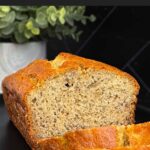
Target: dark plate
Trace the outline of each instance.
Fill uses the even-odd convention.
[[[3,100],[2,95],[0,95],[0,150],[30,150],[30,149],[21,135],[18,131],[14,126],[11,121],[9,121],[8,117]],[[150,120],[150,113],[149,109],[148,109],[144,106],[139,105],[137,108],[136,115],[136,121],[137,123],[146,121]]]

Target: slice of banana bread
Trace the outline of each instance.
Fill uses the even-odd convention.
[[[119,150],[145,150],[150,149],[150,122],[145,122],[145,123],[129,125],[125,126],[115,126],[115,125],[103,127],[84,129],[77,130],[65,133],[63,136],[55,138],[46,138],[42,140],[39,140],[38,145],[39,143],[39,149],[42,150],[94,150],[98,149]]]
[[[37,60],[26,67],[11,75],[5,78],[2,85],[4,98],[10,119],[20,131],[30,145],[32,147],[36,145],[38,139],[62,135],[66,132],[71,130],[88,128],[114,124],[118,125],[134,123],[134,113],[137,100],[137,95],[139,91],[139,86],[136,80],[128,74],[114,67],[103,63],[66,53],[60,53],[53,61],[41,60]]]
[[[98,148],[92,149],[94,148],[90,149],[79,149],[82,150],[150,150],[150,145],[138,145],[140,146],[126,147],[121,147],[110,149],[102,148]]]

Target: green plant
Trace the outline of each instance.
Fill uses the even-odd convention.
[[[0,39],[21,43],[26,42],[30,40],[35,40],[46,39],[50,37],[57,37],[62,40],[62,37],[68,36],[78,41],[79,37],[82,32],[82,31],[78,30],[77,26],[77,22],[80,22],[86,26],[87,20],[92,21],[96,20],[94,15],[86,16],[85,13],[85,9],[87,9],[83,6],[62,6],[58,7],[52,6],[6,6],[0,6]]]

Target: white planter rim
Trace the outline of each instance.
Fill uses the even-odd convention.
[[[37,41],[30,41],[23,43],[11,42],[7,42],[3,41],[5,42],[1,41],[0,40],[0,44],[9,44],[22,45],[33,43],[36,43],[34,44],[39,43],[45,43],[47,42],[43,40],[39,41],[41,40]]]

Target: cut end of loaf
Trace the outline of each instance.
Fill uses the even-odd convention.
[[[136,100],[135,89],[133,82],[127,78],[118,75],[110,71],[104,70],[97,70],[90,68],[86,69],[81,67],[77,69],[68,71],[65,73],[53,78],[49,77],[42,85],[32,91],[27,97],[27,102],[31,110],[32,117],[32,123],[33,129],[37,134],[35,135],[39,138],[55,136],[61,135],[68,131],[72,130],[88,128],[93,127],[98,127],[106,125],[113,125],[111,124],[120,125],[125,125],[130,124],[134,122],[134,113]],[[60,63],[55,63],[55,67],[59,67]]]

